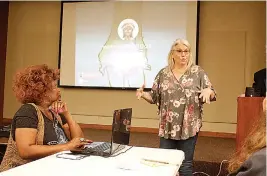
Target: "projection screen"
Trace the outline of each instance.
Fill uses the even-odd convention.
[[[61,73],[60,80],[60,86],[65,87],[111,88],[120,89],[136,89],[145,83],[147,88],[151,87],[155,77],[160,70],[167,65],[167,56],[173,42],[178,38],[183,38],[188,40],[192,46],[193,56],[196,62],[197,49],[198,21],[198,9],[196,1],[127,1],[117,1],[115,2],[66,2],[62,3],[61,29],[59,65]]]

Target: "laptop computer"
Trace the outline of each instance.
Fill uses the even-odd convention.
[[[126,108],[124,109],[120,109],[114,110],[113,117],[112,127],[111,142],[94,142],[90,144],[84,146],[84,149],[80,151],[70,151],[75,154],[94,155],[106,157],[110,156],[116,153],[122,149],[127,145],[129,144],[130,132],[132,113],[132,108]]]

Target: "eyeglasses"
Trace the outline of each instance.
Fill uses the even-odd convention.
[[[178,53],[180,55],[182,55],[183,52],[185,55],[189,55],[190,52],[186,50],[187,51],[177,50],[172,50]]]

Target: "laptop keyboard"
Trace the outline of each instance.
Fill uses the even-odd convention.
[[[91,151],[96,152],[102,152],[107,150],[110,149],[111,144],[106,142],[100,144],[99,145],[93,146],[87,146],[84,150],[84,152],[93,152]]]
[[[103,143],[99,145],[95,147],[94,146],[94,150],[98,152],[99,151],[100,152],[101,151],[105,151],[109,149],[110,149],[111,144],[109,143]]]

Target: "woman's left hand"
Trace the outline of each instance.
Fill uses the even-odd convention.
[[[55,112],[56,113],[63,114],[68,112],[68,109],[66,103],[62,101],[58,101],[54,102],[51,106],[51,110]]]
[[[199,97],[201,99],[202,98],[204,103],[206,103],[210,104],[210,98],[213,91],[214,90],[212,90],[209,88],[205,88],[204,90],[203,88]]]

